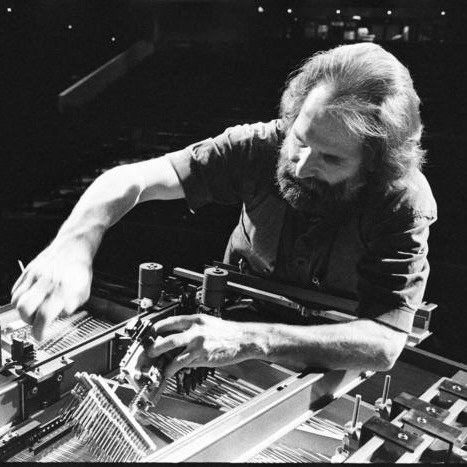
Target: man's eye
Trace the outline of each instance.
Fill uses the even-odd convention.
[[[340,164],[341,160],[339,157],[329,154],[323,154],[323,158],[327,163],[331,164],[336,165]]]
[[[297,146],[302,147],[307,147],[307,145],[295,135],[294,136],[295,141],[297,145]]]

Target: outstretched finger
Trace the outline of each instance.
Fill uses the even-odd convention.
[[[189,340],[185,333],[177,333],[171,334],[165,337],[158,336],[154,341],[154,343],[146,349],[147,355],[151,358],[155,358],[165,353],[175,349],[184,347],[188,344]]]
[[[155,323],[152,327],[151,333],[155,336],[162,334],[174,332],[180,332],[188,330],[193,324],[197,322],[199,318],[195,315],[180,315],[166,318]]]
[[[23,269],[20,275],[16,281],[15,282],[11,290],[11,292],[13,295],[16,290],[22,283],[28,275],[28,271],[27,269],[25,270]]]

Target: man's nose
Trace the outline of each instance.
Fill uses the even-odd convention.
[[[311,147],[301,149],[298,153],[297,151],[295,163],[296,161],[295,171],[295,175],[299,178],[306,178],[316,174],[316,158]]]

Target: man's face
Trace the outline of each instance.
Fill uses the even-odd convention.
[[[297,118],[287,134],[280,151],[280,156],[277,167],[277,179],[282,195],[290,204],[298,209],[307,210],[316,203],[341,203],[351,201],[355,198],[359,190],[365,183],[365,173],[363,161],[363,146],[359,139],[348,133],[340,122],[325,112],[325,107],[331,95],[332,89],[326,85],[320,85],[311,91],[305,101]]]

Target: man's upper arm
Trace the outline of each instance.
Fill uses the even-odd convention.
[[[358,285],[359,301],[359,316],[370,318],[401,331],[410,332],[414,315],[422,301],[429,273],[429,264],[427,259],[429,228],[436,219],[436,204],[429,190],[422,190],[418,198],[422,199],[422,203],[409,197],[403,197],[401,201],[380,211],[379,221],[374,218],[367,239],[367,252],[357,266],[359,281]]]
[[[184,192],[179,179],[174,169],[167,156],[163,156],[156,158],[128,165],[128,168],[137,179],[140,186],[140,193],[139,202],[154,200],[167,200],[184,198]]]
[[[414,313],[421,303],[425,289],[429,271],[429,265],[426,258],[428,230],[429,221],[423,219],[419,219],[406,230],[398,232],[388,232],[372,239],[368,248],[368,252],[358,265],[359,279],[359,308],[360,316],[370,317],[378,321],[409,333],[412,325]]]
[[[185,198],[191,208],[195,209],[207,203],[234,204],[241,202],[246,191],[250,192],[259,175],[263,176],[268,170],[275,167],[274,147],[278,137],[276,120],[266,123],[262,123],[239,125],[229,128],[216,137],[197,142],[185,148],[160,157],[128,165],[122,168],[139,188],[140,193],[137,203],[151,200],[176,199]]]
[[[181,150],[167,154],[170,161],[182,185],[189,208],[195,210],[209,203],[215,203],[227,205],[238,204],[252,197],[273,179],[275,169],[277,145],[279,136],[277,120],[272,122],[238,125],[228,128],[222,133],[213,138],[208,138],[193,144]]]

